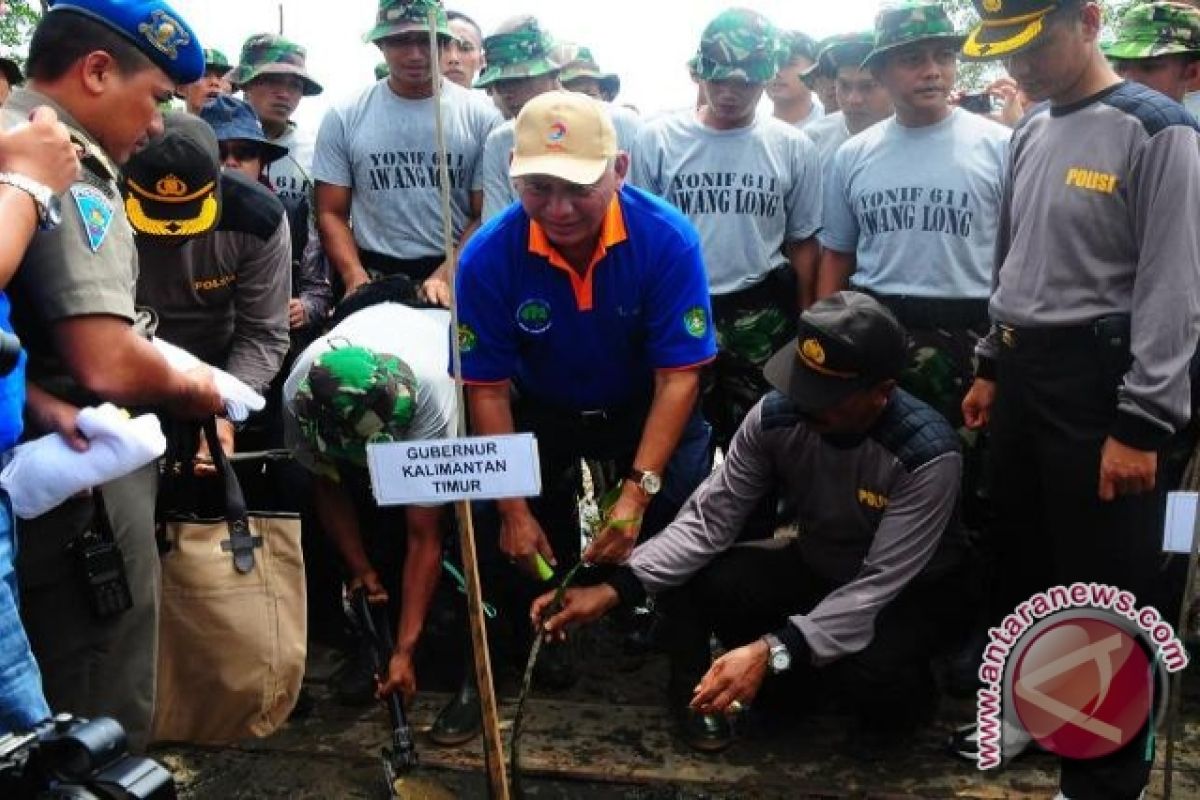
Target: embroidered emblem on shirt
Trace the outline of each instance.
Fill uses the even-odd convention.
[[[476,334],[467,324],[460,324],[458,328],[458,342],[461,353],[469,353],[473,351],[477,345],[478,339]]]
[[[1107,194],[1111,194],[1115,192],[1118,180],[1116,175],[1079,167],[1069,168],[1065,178],[1065,184],[1070,187],[1094,191]]]
[[[692,336],[696,338],[700,338],[704,336],[708,329],[708,325],[707,314],[704,308],[697,306],[690,309],[684,314],[683,319],[684,326],[687,332]]]
[[[541,299],[527,299],[518,307],[516,317],[517,324],[520,329],[531,334],[541,334],[550,329],[552,323],[550,303]]]
[[[93,253],[98,252],[106,236],[111,224],[114,212],[111,202],[99,189],[87,184],[75,184],[70,191],[83,223],[89,246]]]

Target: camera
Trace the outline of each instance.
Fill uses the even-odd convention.
[[[993,112],[993,100],[991,94],[985,93],[965,94],[960,98],[958,105],[964,110],[972,113],[985,115]]]
[[[64,712],[41,724],[31,731],[0,736],[0,796],[9,800],[52,798],[91,800],[174,800],[177,796],[173,778],[166,768],[149,758],[132,756],[128,753],[126,733],[119,723],[109,718],[83,719]]]
[[[15,369],[19,361],[22,350],[22,344],[19,338],[14,334],[0,330],[0,377],[7,375]]]

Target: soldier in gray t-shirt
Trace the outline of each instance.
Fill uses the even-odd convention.
[[[820,173],[814,146],[793,125],[755,113],[766,83],[776,74],[782,52],[777,29],[755,12],[731,9],[711,21],[702,37],[695,68],[708,103],[700,108],[660,116],[646,123],[635,150],[631,172],[631,182],[662,197],[680,209],[700,232],[720,350],[704,391],[705,412],[720,442],[727,444],[741,420],[766,389],[759,370],[767,358],[790,336],[800,292],[795,287],[806,286],[816,264],[816,234],[820,224]]]
[[[849,139],[838,149],[826,177],[819,297],[850,287],[870,292],[896,313],[911,335],[913,359],[901,385],[940,411],[956,427],[961,424],[960,403],[971,381],[973,343],[986,327],[990,269],[996,235],[1009,130],[1002,125],[949,105],[948,95],[955,82],[958,47],[963,39],[936,1],[894,6],[880,13],[876,26],[876,43],[863,64],[891,97],[896,114]],[[974,487],[966,487],[966,506],[972,513],[976,506]]]
[[[440,191],[440,157],[436,140],[432,75],[433,56],[429,51],[429,24],[422,4],[403,4],[381,8],[378,24],[367,36],[381,48],[392,74],[326,114],[318,135],[313,171],[316,184],[317,223],[322,245],[348,293],[372,278],[371,274],[402,273],[421,283],[427,299],[448,305],[449,294]],[[440,88],[450,190],[452,238],[460,247],[477,225],[483,198],[473,187],[484,140],[501,117],[486,99],[445,79]],[[437,31],[441,43],[453,38],[439,4]]]

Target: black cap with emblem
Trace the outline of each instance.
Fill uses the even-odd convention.
[[[1044,29],[1046,16],[1062,5],[1062,0],[972,0],[981,22],[973,28],[962,47],[963,57],[968,60],[984,61],[1004,58],[1027,48],[1037,41]]]
[[[134,229],[145,234],[169,237],[191,237],[205,233],[215,227],[220,218],[221,206],[219,149],[215,133],[205,121],[188,113],[177,112],[164,115],[164,133],[152,139],[125,167],[124,193],[127,216]]]
[[[907,334],[892,313],[875,299],[859,292],[843,291],[818,301],[799,317],[798,338],[777,352],[764,367],[764,376],[771,385],[788,396],[805,412],[818,413],[836,405],[853,393],[899,376],[907,362]]]

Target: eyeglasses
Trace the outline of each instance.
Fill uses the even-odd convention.
[[[262,148],[253,142],[235,141],[219,142],[219,149],[220,159],[224,161],[230,158],[236,161],[241,162],[262,158]]]

